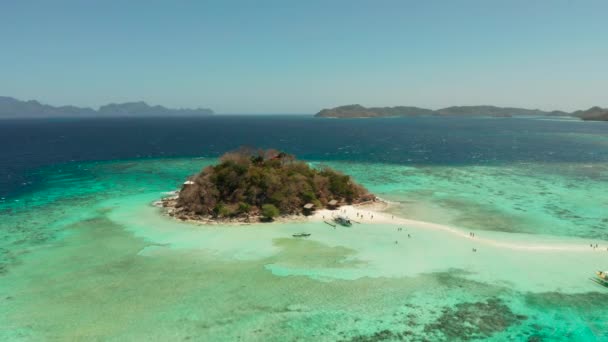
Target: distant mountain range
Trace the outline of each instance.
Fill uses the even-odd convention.
[[[35,100],[25,101],[21,101],[11,97],[6,97],[0,96],[0,119],[13,118],[81,118],[90,117],[173,117],[196,116],[207,116],[215,114],[211,109],[204,108],[190,109],[172,109],[161,106],[151,106],[144,102],[131,102],[116,104],[110,104],[102,106],[97,110],[85,107],[65,106],[58,107],[42,104]]]
[[[500,117],[523,116],[563,116],[576,117],[586,120],[608,121],[608,109],[603,109],[599,107],[594,107],[588,110],[569,113],[562,111],[544,111],[536,109],[528,109],[507,107],[485,106],[454,106],[436,110],[407,106],[385,107],[373,107],[367,108],[358,104],[341,106],[329,109],[324,109],[315,115],[315,117],[337,118],[362,118],[385,117],[433,116],[487,116]]]
[[[88,107],[64,106],[57,107],[40,103],[34,100],[23,101],[10,97],[0,96],[0,119],[15,118],[76,118],[99,117],[186,117],[209,116],[214,114],[213,110],[207,108],[185,109],[173,109],[158,105],[152,106],[142,101],[105,105],[96,110]],[[383,107],[366,107],[356,104],[320,110],[314,117],[340,118],[406,117],[413,116],[487,116],[500,117],[523,116],[555,116],[576,117],[583,120],[596,121],[608,121],[608,108],[594,107],[587,110],[581,110],[570,113],[562,111],[545,111],[534,109],[488,106],[454,106],[436,110],[407,106]]]

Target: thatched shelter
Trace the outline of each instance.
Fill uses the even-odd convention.
[[[329,201],[328,204],[327,203],[329,209],[336,209],[338,206],[339,202],[337,200],[333,199]]]
[[[303,206],[303,213],[306,215],[310,215],[315,209],[315,207],[313,203],[308,203]]]

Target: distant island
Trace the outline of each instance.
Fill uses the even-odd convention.
[[[437,116],[451,117],[458,116],[462,117],[471,116],[511,117],[514,116],[557,116],[576,117],[586,120],[594,120],[603,121],[608,120],[608,109],[603,109],[599,107],[594,107],[588,110],[569,113],[562,111],[544,111],[536,109],[529,109],[509,107],[483,106],[455,106],[434,110],[416,107],[406,106],[384,107],[366,107],[356,104],[352,105],[346,105],[328,109],[324,109],[317,113],[314,117],[335,118],[364,118],[387,117]]]
[[[347,204],[353,204],[376,200],[363,186],[357,184],[348,176],[327,167],[319,169],[311,168],[307,163],[296,160],[294,156],[275,150],[255,150],[243,147],[237,151],[224,154],[217,165],[210,166],[186,180],[176,196],[165,198],[161,202],[170,215],[182,220],[193,220],[206,222],[223,221],[271,221],[277,217],[304,214],[308,214],[315,210]]]
[[[131,102],[116,104],[110,104],[102,106],[97,110],[85,107],[67,106],[61,106],[57,107],[44,104],[34,100],[27,101],[23,101],[10,97],[0,96],[0,119],[15,118],[76,118],[99,117],[175,117],[198,116],[207,116],[215,114],[211,109],[204,108],[190,109],[172,109],[157,105],[152,107],[143,101],[137,102]]]
[[[573,115],[587,121],[608,121],[608,109],[599,107],[596,106],[584,111],[577,111],[573,113]]]

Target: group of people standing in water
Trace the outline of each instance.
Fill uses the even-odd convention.
[[[599,248],[599,244],[595,244],[594,246],[594,244],[590,244],[590,247],[594,249],[594,250]],[[607,246],[606,251],[608,251],[608,247]]]
[[[364,214],[362,214],[358,212],[356,212],[357,219],[358,218],[364,219]],[[475,237],[475,233],[473,232],[469,232],[469,237],[473,238]],[[404,228],[400,227],[399,226],[396,230],[400,232],[404,230]],[[595,247],[592,243],[590,246],[597,249],[598,245],[596,243]],[[477,248],[472,248],[472,252],[477,252]],[[370,219],[373,219],[373,214],[370,213]],[[407,235],[409,239],[410,238],[413,237],[408,233]],[[346,213],[346,210],[341,210],[341,213]],[[398,240],[395,240],[394,244],[398,244]],[[391,219],[394,219],[394,215],[391,215]]]
[[[399,228],[398,226],[397,231],[403,231],[404,228],[400,227]],[[411,238],[411,234],[407,233],[409,234],[407,234],[408,238]],[[396,239],[395,244],[398,244],[398,242]]]

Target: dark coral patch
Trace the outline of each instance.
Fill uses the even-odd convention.
[[[425,332],[438,338],[442,337],[451,340],[468,340],[489,337],[494,334],[505,330],[511,326],[527,318],[527,317],[513,313],[508,306],[503,303],[500,299],[492,298],[484,302],[466,303],[457,304],[454,308],[444,308],[440,317],[434,322],[424,327]]]

